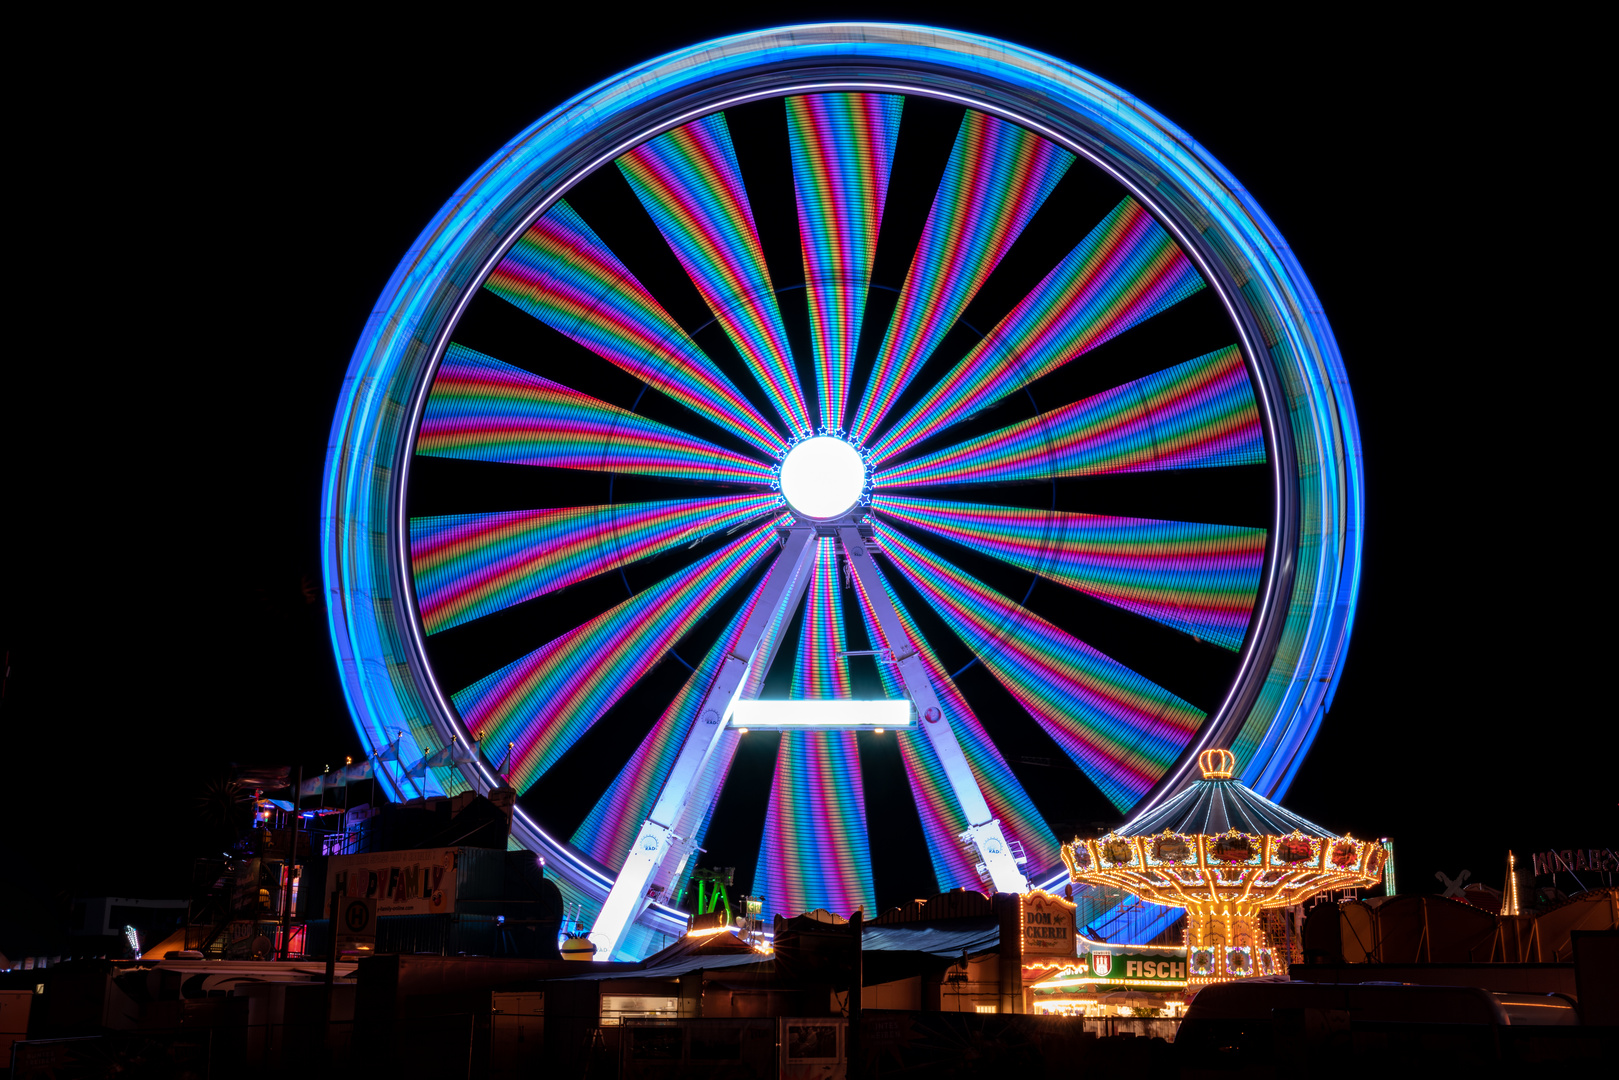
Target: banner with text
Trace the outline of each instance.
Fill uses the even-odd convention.
[[[1187,962],[1184,955],[1166,955],[1161,952],[1150,953],[1133,951],[1131,945],[1120,948],[1095,948],[1081,956],[1091,980],[1100,985],[1116,985],[1149,988],[1160,986],[1167,988],[1184,987],[1187,979]]]
[[[331,856],[328,865],[328,880],[331,889],[341,897],[375,899],[377,915],[436,914],[454,912],[457,848],[440,848]]]

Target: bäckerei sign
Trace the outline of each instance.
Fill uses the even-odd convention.
[[[1022,953],[1025,958],[1033,956],[1053,956],[1074,957],[1076,948],[1076,938],[1074,917],[1075,905],[1059,897],[1041,890],[1033,890],[1021,896],[1020,924]]]

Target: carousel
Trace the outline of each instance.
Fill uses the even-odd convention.
[[[1230,750],[1206,750],[1198,757],[1202,778],[1178,795],[1102,837],[1065,844],[1061,852],[1072,882],[1118,888],[1150,902],[1187,909],[1186,986],[1190,992],[1214,982],[1286,972],[1288,959],[1263,932],[1263,910],[1295,906],[1322,892],[1378,884],[1387,853],[1379,843],[1332,833],[1262,797],[1233,776],[1236,762]]]

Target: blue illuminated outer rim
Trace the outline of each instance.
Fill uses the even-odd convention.
[[[330,632],[349,709],[370,754],[406,730],[425,751],[467,735],[427,662],[410,579],[405,492],[417,424],[439,360],[466,305],[512,242],[575,182],[646,138],[731,105],[796,92],[862,90],[904,93],[951,101],[1003,117],[1073,151],[1114,176],[1169,230],[1221,298],[1240,336],[1262,415],[1274,487],[1274,512],[1259,602],[1227,697],[1136,813],[1161,801],[1188,783],[1197,753],[1210,745],[1245,748],[1241,779],[1261,794],[1277,799],[1285,792],[1338,688],[1359,585],[1364,503],[1361,440],[1341,356],[1315,292],[1280,232],[1236,179],[1187,133],[1125,91],[1062,60],[997,39],[935,28],[893,24],[844,23],[783,27],[714,40],[656,58],[600,83],[546,114],[500,150],[454,193],[400,261],[372,311],[350,361],[330,436],[322,493],[322,550]],[[549,870],[599,902],[613,883],[610,870],[548,834],[519,808],[513,821],[513,839],[544,856]],[[442,790],[486,789],[499,781],[487,762],[433,771]],[[657,903],[639,921],[653,930],[682,934],[687,914]],[[399,797],[399,765],[376,770],[389,797]],[[1036,878],[1048,888],[1067,878],[1057,867]]]

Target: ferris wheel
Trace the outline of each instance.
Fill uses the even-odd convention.
[[[323,492],[323,545],[332,635],[352,716],[373,751],[408,733],[439,791],[518,789],[512,842],[537,852],[606,957],[640,957],[687,924],[673,905],[717,828],[758,853],[751,887],[770,913],[875,911],[893,835],[918,838],[936,886],[1014,890],[1066,880],[1055,827],[1075,820],[1069,802],[1121,820],[1179,791],[1204,748],[1232,747],[1262,795],[1285,790],[1335,691],[1354,613],[1362,510],[1359,437],[1341,360],[1318,301],[1286,243],[1241,186],[1188,135],[1123,91],[1062,61],[994,39],[910,25],[838,24],[774,29],[698,45],[626,71],[549,112],[484,165],[441,210],[394,273],[355,351],[334,423]],[[418,795],[424,782],[396,762],[377,770],[392,798]]]

